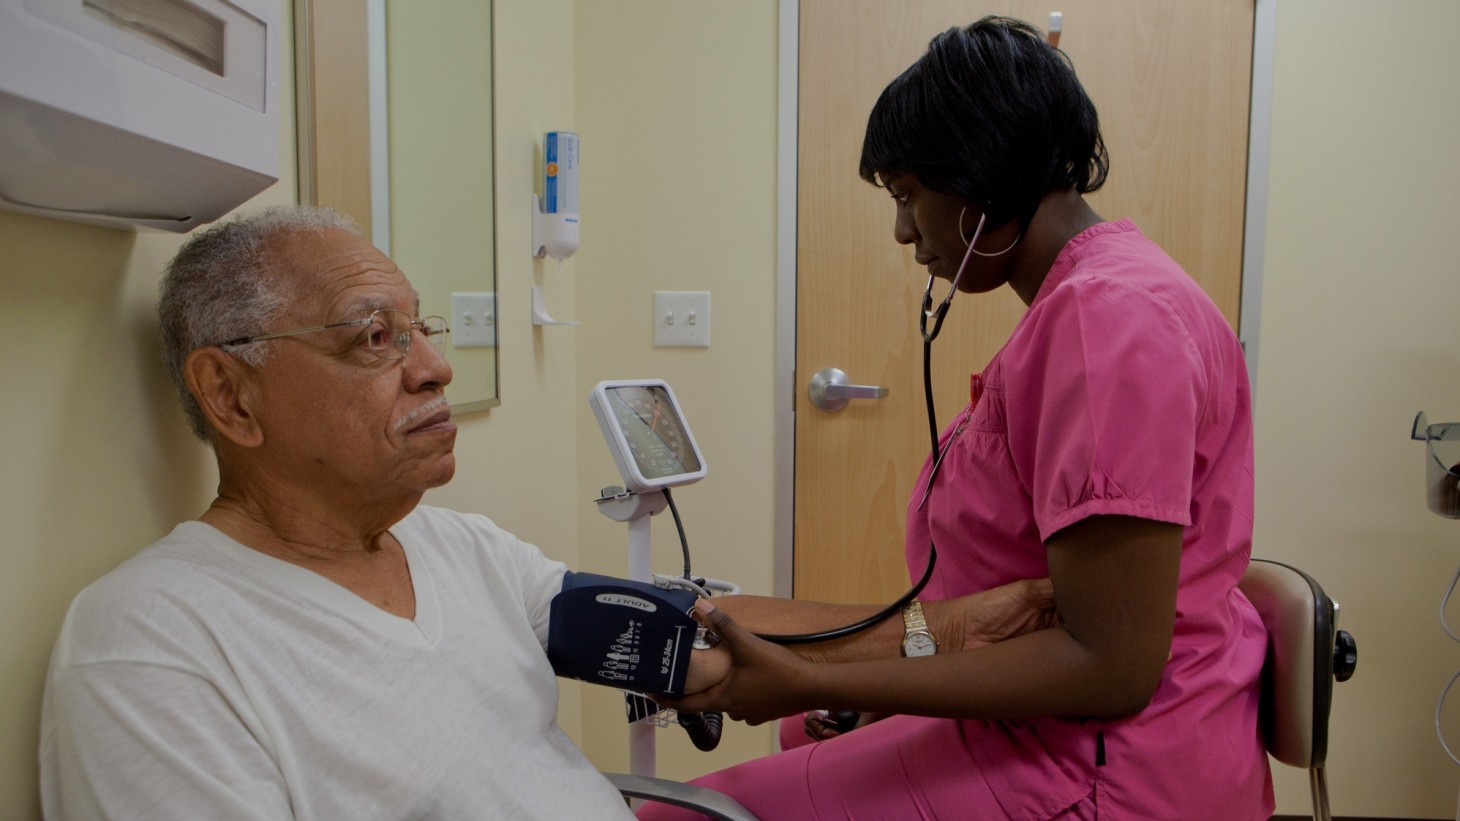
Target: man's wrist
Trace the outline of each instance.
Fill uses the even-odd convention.
[[[903,608],[902,615],[905,630],[902,645],[902,655],[906,657],[922,657],[935,655],[938,650],[938,641],[928,626],[921,602],[915,599]]]
[[[923,614],[930,632],[939,640],[940,652],[950,652],[963,649],[964,626],[961,611],[956,600],[921,600]]]

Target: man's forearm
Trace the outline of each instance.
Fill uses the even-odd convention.
[[[742,595],[717,598],[714,603],[739,623],[759,635],[795,635],[831,630],[859,622],[883,610],[887,605],[848,605],[768,597]],[[876,625],[842,638],[811,643],[786,645],[790,649],[810,660],[828,662],[860,661],[900,657],[904,626],[900,611],[896,611]],[[954,635],[951,607],[946,602],[925,602],[924,607],[930,629],[941,643]]]
[[[939,644],[940,654],[969,649],[1049,626],[1056,622],[1052,585],[1048,579],[1017,581],[997,588],[946,601],[922,601],[927,627]],[[716,606],[724,609],[737,623],[760,635],[795,635],[832,630],[862,621],[885,609],[885,605],[848,605],[757,596],[732,596],[715,599]],[[787,646],[801,656],[814,661],[850,662],[901,657],[905,626],[900,611],[895,611],[877,624],[848,636],[833,640]]]

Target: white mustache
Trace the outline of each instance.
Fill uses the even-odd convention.
[[[424,415],[434,412],[441,407],[447,405],[447,400],[444,394],[415,409],[399,419],[394,423],[393,430],[399,431]]]

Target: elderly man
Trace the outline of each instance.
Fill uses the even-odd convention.
[[[188,522],[77,596],[57,644],[44,709],[41,753],[44,808],[51,818],[627,818],[623,800],[555,724],[556,685],[543,651],[549,602],[560,587],[564,568],[482,518],[417,506],[424,492],[452,478],[455,431],[444,390],[453,375],[438,346],[447,331],[439,317],[419,318],[417,295],[403,273],[342,218],[328,211],[285,207],[229,223],[193,238],[170,265],[159,305],[167,360],[194,431],[213,446],[221,475],[216,498],[198,521]]]
[[[567,569],[483,518],[419,505],[423,492],[452,478],[455,431],[444,391],[453,374],[438,348],[447,331],[439,317],[419,317],[418,296],[397,266],[333,211],[285,206],[238,219],[193,237],[168,267],[159,307],[166,359],[193,430],[215,451],[221,482],[209,508],[83,591],[73,603],[55,648],[42,718],[41,775],[44,810],[49,818],[243,819],[480,818],[628,818],[624,802],[555,724],[557,686],[545,650],[550,603]],[[1001,625],[1030,609],[1027,596],[988,600],[965,614]],[[688,691],[717,682],[724,664],[695,664]]]

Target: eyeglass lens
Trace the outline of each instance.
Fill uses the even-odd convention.
[[[372,353],[387,359],[402,359],[410,349],[414,331],[418,326],[434,349],[442,352],[448,330],[442,317],[432,316],[414,320],[405,312],[381,308],[373,313],[367,339],[367,346]]]

